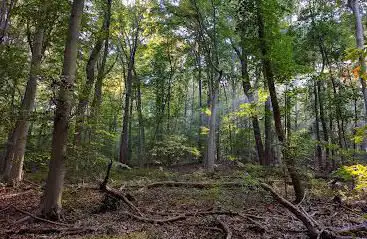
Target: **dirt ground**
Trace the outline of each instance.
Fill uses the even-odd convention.
[[[300,221],[286,209],[273,200],[272,196],[267,192],[255,186],[244,183],[242,187],[230,188],[219,186],[212,188],[161,187],[151,188],[143,187],[149,182],[157,181],[157,179],[139,175],[135,177],[131,182],[127,181],[121,182],[114,180],[110,186],[123,192],[139,210],[144,218],[155,219],[165,219],[189,213],[190,215],[175,221],[162,223],[145,222],[136,218],[132,218],[126,212],[137,214],[126,204],[108,196],[97,189],[97,185],[88,184],[68,185],[65,189],[63,199],[64,210],[62,224],[58,225],[32,218],[28,214],[37,215],[42,191],[41,187],[29,181],[24,182],[19,188],[0,187],[0,238],[18,239],[23,238],[60,238],[111,239],[190,238],[229,238],[227,234],[232,233],[231,238],[285,238],[294,239],[308,238],[306,229]],[[314,219],[327,228],[340,228],[363,223],[367,220],[363,207],[349,207],[332,201],[333,195],[321,191],[323,196],[317,196],[314,192],[326,190],[322,188],[309,189],[300,206]],[[209,182],[242,182],[238,176],[222,176],[205,178]],[[177,181],[198,181],[198,176],[193,173],[186,173],[176,178]],[[235,212],[235,214],[227,215],[204,213],[213,211],[228,212]],[[280,194],[285,195],[284,188],[275,182],[274,186]],[[367,234],[356,234],[357,238],[367,238]],[[289,187],[288,194],[292,191]]]

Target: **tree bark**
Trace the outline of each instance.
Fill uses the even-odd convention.
[[[71,109],[71,104],[73,96],[77,57],[79,36],[84,4],[84,0],[74,0],[73,2],[65,46],[63,67],[60,84],[60,87],[54,121],[54,127],[52,141],[52,146],[51,159],[49,165],[49,170],[44,193],[41,204],[41,212],[44,217],[59,220],[62,206],[61,201],[65,170],[65,162],[67,141],[69,126],[69,121]]]
[[[124,107],[123,124],[121,135],[120,151],[119,156],[119,161],[122,163],[127,164],[128,162],[129,136],[128,127],[128,123],[130,119],[130,115],[131,113],[129,107],[130,107],[130,103],[132,90],[133,72],[135,64],[135,56],[138,45],[139,26],[138,25],[133,39],[133,41],[134,41],[130,49],[130,53],[128,61],[127,73],[127,77],[125,82],[126,86],[125,101]]]
[[[329,141],[328,130],[326,122],[325,114],[324,109],[324,104],[325,104],[323,95],[321,93],[323,89],[321,80],[318,80],[317,83],[318,98],[320,114],[320,119],[322,127],[324,144],[325,144],[325,170],[328,171],[330,170],[329,153],[329,149],[328,145]]]
[[[242,41],[241,44],[242,52],[240,53],[237,49],[237,53],[240,59],[241,64],[242,84],[244,93],[247,97],[249,101],[249,103],[254,103],[254,99],[253,90],[250,81],[250,79],[248,71],[248,67],[247,56],[245,52],[244,44]],[[256,147],[257,153],[258,158],[261,165],[265,165],[267,161],[265,158],[264,146],[262,140],[261,135],[261,131],[257,115],[253,114],[251,117]]]
[[[265,34],[265,30],[264,19],[262,15],[262,2],[258,1],[258,10],[257,14],[258,26],[258,31],[260,43],[260,47],[262,58],[263,71],[264,77],[267,81],[270,95],[273,111],[274,122],[279,142],[282,144],[284,161],[286,165],[289,174],[291,178],[296,198],[296,202],[300,202],[302,200],[304,193],[304,188],[301,182],[300,176],[297,171],[295,163],[293,158],[289,157],[288,152],[288,142],[286,141],[284,131],[282,125],[280,108],[278,102],[275,86],[271,60],[270,61],[268,47]]]
[[[79,97],[79,102],[76,111],[76,125],[74,139],[74,144],[79,145],[81,144],[83,130],[83,126],[85,121],[85,112],[87,108],[89,101],[91,91],[95,82],[95,70],[98,58],[103,46],[103,42],[105,42],[105,50],[103,55],[101,67],[98,72],[97,77],[98,86],[95,87],[102,87],[101,82],[104,76],[104,71],[107,56],[108,52],[108,45],[109,31],[111,12],[111,6],[112,0],[107,0],[107,8],[104,14],[104,20],[102,26],[100,30],[97,34],[97,40],[93,48],[88,60],[86,67],[86,72],[87,80],[83,88]]]
[[[318,105],[319,107],[317,84],[318,83],[314,82],[313,90],[314,96],[314,102],[315,120],[315,128],[317,144],[316,145],[316,155],[319,171],[320,169],[320,173],[323,169],[322,150],[320,143],[321,142],[319,124],[319,114]],[[316,82],[316,79],[315,80]]]
[[[11,15],[14,8],[16,6],[17,0],[8,0],[1,0],[0,7],[0,45],[5,43],[4,42],[6,41]]]
[[[355,33],[357,48],[361,50],[364,48],[364,36],[363,31],[364,33],[362,22],[362,16],[360,12],[359,1],[360,0],[349,0],[348,3],[354,14],[355,18],[355,25],[356,29]],[[367,79],[364,78],[366,77],[361,76],[360,79],[361,84],[364,103],[365,109],[365,120],[367,123],[367,92],[366,83]],[[363,55],[361,54],[359,58],[361,69],[361,75],[366,74],[366,64]]]
[[[144,122],[142,110],[141,90],[141,83],[140,79],[137,74],[134,68],[134,78],[136,82],[136,104],[138,116],[139,138],[139,147],[138,158],[140,165],[143,165],[143,160],[145,153],[145,135]]]
[[[272,128],[271,130],[272,120],[271,101],[270,97],[269,96],[264,105],[265,111],[264,133],[265,139],[264,138],[265,144],[264,153],[265,165],[269,165],[273,163],[273,157],[271,144],[272,142]]]
[[[127,164],[128,160],[128,148],[129,140],[128,142],[129,137],[128,130],[128,124],[130,117],[130,101],[132,89],[132,69],[129,68],[132,66],[129,66],[127,77],[125,83],[126,86],[125,91],[126,91],[125,95],[124,112],[123,119],[123,123],[121,135],[121,141],[120,148],[119,161],[122,163]]]
[[[7,146],[7,150],[5,160],[5,168],[3,174],[3,179],[7,184],[17,186],[22,179],[24,156],[30,123],[30,119],[29,118],[34,108],[37,88],[37,82],[39,77],[42,57],[43,47],[44,29],[39,25],[34,36],[30,72],[24,96],[22,101],[20,114],[17,120],[14,128]]]
[[[213,89],[211,98],[210,111],[211,113],[209,119],[209,132],[207,141],[207,151],[206,158],[205,167],[207,171],[212,172],[214,171],[214,167],[216,156],[216,124],[217,106],[216,102],[217,104],[218,89]]]

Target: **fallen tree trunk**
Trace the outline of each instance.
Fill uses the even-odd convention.
[[[363,224],[343,228],[330,230],[322,226],[308,215],[305,211],[300,209],[277,193],[274,189],[265,183],[261,183],[260,186],[265,190],[270,192],[275,200],[290,211],[292,213],[302,222],[307,229],[309,234],[310,238],[315,239],[346,239],[359,238],[354,236],[343,236],[339,234],[346,233],[354,233],[362,231],[367,231],[367,222],[361,223]]]
[[[206,188],[221,187],[242,187],[245,185],[241,182],[233,182],[213,183],[208,183],[192,182],[188,182],[168,181],[163,181],[161,182],[157,182],[146,185],[145,187],[149,189],[153,188],[162,187],[180,187],[197,188],[202,189]]]
[[[290,202],[281,196],[276,192],[275,192],[273,188],[268,185],[264,183],[261,183],[260,186],[267,191],[268,191],[272,194],[273,198],[277,200],[280,204],[286,208],[296,216],[304,225],[307,229],[309,233],[311,238],[318,238],[320,231],[317,224],[316,226],[313,221],[310,219],[308,215],[307,215],[294,205]]]

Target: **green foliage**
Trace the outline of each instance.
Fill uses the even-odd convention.
[[[291,157],[295,159],[300,162],[306,162],[311,158],[313,157],[314,150],[316,143],[311,137],[311,136],[310,132],[304,129],[305,130],[300,130],[296,132],[292,133],[291,138],[290,136],[288,151],[289,157]]]
[[[364,126],[355,128],[355,133],[352,137],[352,140],[357,144],[358,144],[362,143],[367,136],[367,125]]]
[[[343,166],[334,172],[334,176],[338,177],[347,182],[353,182],[355,185],[354,189],[357,191],[362,191],[366,192],[367,190],[367,166],[359,164],[348,166]]]
[[[91,147],[79,147],[71,146],[69,147],[67,165],[66,164],[68,175],[68,180],[74,183],[79,182],[92,180],[92,181],[101,179],[104,175],[106,170],[109,159],[98,151],[93,148],[92,144]]]
[[[199,158],[200,154],[199,150],[195,147],[189,146],[185,137],[179,136],[169,136],[162,141],[156,142],[150,151],[149,150],[149,155],[151,155],[151,162],[156,161],[163,163],[165,165],[170,165],[178,163],[184,161],[188,161],[190,162],[195,161]]]

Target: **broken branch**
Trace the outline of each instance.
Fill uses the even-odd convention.
[[[220,226],[226,233],[226,239],[231,239],[232,237],[232,232],[228,225],[222,221],[219,217],[219,215],[216,219]]]

